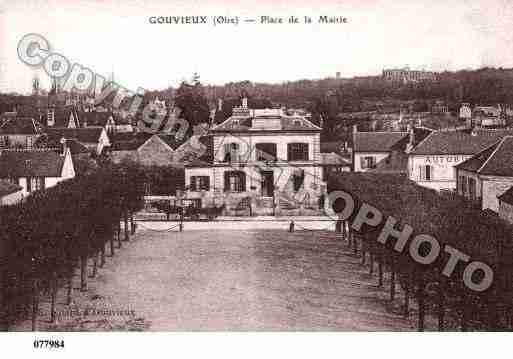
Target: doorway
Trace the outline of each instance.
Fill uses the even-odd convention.
[[[265,197],[273,197],[274,195],[274,172],[272,171],[262,171],[261,174],[261,182],[262,188],[261,186],[262,196]]]

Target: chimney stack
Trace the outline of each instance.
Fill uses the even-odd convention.
[[[47,114],[47,125],[48,127],[52,127],[55,126],[55,111],[54,107],[50,106],[48,109]]]
[[[218,111],[221,112],[222,110],[223,100],[224,99],[220,98],[218,100]]]
[[[67,142],[67,141],[63,136],[60,141],[60,142],[62,145],[62,156],[66,156],[66,152],[68,151]]]
[[[415,136],[414,127],[410,122],[408,125],[409,141],[406,147],[406,153],[408,153],[413,149],[415,141]]]
[[[249,108],[248,107],[248,101],[247,97],[243,97],[242,102],[242,107],[245,109]]]
[[[353,131],[351,132],[356,133],[358,132],[357,124],[353,124],[352,129]]]

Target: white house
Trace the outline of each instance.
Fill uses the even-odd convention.
[[[66,128],[60,127],[48,128],[46,129],[47,141],[50,143],[59,143],[62,138],[69,139],[73,139],[79,142],[88,148],[88,149],[97,154],[101,154],[105,148],[110,146],[110,141],[106,129],[100,126],[90,126],[83,128]]]
[[[3,123],[0,127],[0,148],[32,148],[36,141],[42,134],[42,126],[37,121],[32,118],[15,116]]]
[[[506,135],[513,135],[513,130],[496,130],[474,129],[476,130],[454,131],[434,131],[416,146],[413,149],[408,156],[408,173],[409,179],[423,186],[437,190],[456,190],[456,173],[455,166],[467,160],[482,150],[497,142]]]
[[[185,182],[188,189],[186,194],[187,198],[196,200],[197,205],[206,206],[226,204],[228,209],[241,208],[250,208],[254,213],[275,214],[281,210],[296,207],[318,209],[320,196],[326,192],[326,185],[322,178],[320,146],[320,133],[321,129],[303,117],[295,115],[290,116],[279,109],[254,110],[247,107],[247,100],[244,98],[242,107],[233,109],[233,115],[225,121],[210,130],[210,146],[197,145],[205,151],[199,159],[186,165],[185,172]]]
[[[35,191],[55,186],[58,183],[75,177],[75,171],[73,161],[69,149],[66,147],[63,153],[58,153],[52,150],[43,149],[39,150],[4,150],[0,152],[0,179],[6,180],[12,184],[19,185],[22,189],[22,194],[25,196]]]
[[[0,206],[11,205],[16,203],[22,200],[23,196],[22,187],[18,185],[4,180],[0,180]]]
[[[408,138],[409,134],[408,132],[355,132],[353,135],[353,171],[358,172],[365,172],[376,168],[377,164],[385,160],[390,157],[393,151],[393,147],[400,141]]]

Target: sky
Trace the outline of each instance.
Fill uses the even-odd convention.
[[[337,71],[343,77],[379,75],[384,68],[405,67],[434,71],[472,69],[486,66],[513,67],[513,0],[393,0],[354,0],[340,1],[322,0],[294,1],[272,0],[247,1],[135,0],[116,1],[70,0],[0,0],[0,92],[13,91],[24,93],[30,91],[32,80],[37,73],[44,88],[50,83],[44,71],[28,67],[17,58],[17,44],[26,33],[42,34],[50,43],[53,51],[63,54],[73,63],[79,63],[106,77],[113,72],[116,82],[131,90],[141,87],[151,90],[176,86],[197,71],[204,84],[216,84],[245,80],[276,83],[295,80],[334,77]],[[248,23],[213,25],[213,16],[225,16],[258,19],[262,16],[281,17],[286,21],[289,16],[311,16],[313,24],[274,24]],[[149,24],[150,16],[208,16],[208,24]],[[317,18],[322,15],[347,17],[347,24],[317,24]]]

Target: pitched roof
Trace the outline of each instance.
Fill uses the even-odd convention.
[[[463,131],[435,131],[428,136],[425,140],[420,143],[412,150],[411,154],[418,155],[439,155],[450,154],[473,155],[490,146],[506,136],[513,135],[513,129],[503,129],[489,130],[481,129],[472,131],[465,130]]]
[[[4,181],[0,180],[0,197],[2,197],[16,192],[22,189],[22,187],[20,186],[7,181]]]
[[[513,205],[513,187],[510,187],[507,191],[502,194],[498,196],[498,199],[503,202]]]
[[[147,133],[136,133],[116,134],[113,139],[113,142],[111,148],[112,151],[135,151],[144,144],[147,140],[151,138],[155,134]],[[160,139],[174,150],[175,150],[184,142],[181,140],[177,140],[175,135],[164,135],[160,134],[157,135]]]
[[[184,158],[182,160],[186,162],[186,166],[195,167],[199,167],[212,165],[214,158],[214,149],[213,136],[209,135],[202,136],[194,136],[190,138],[188,142],[179,148],[183,151]],[[190,153],[186,147],[192,140],[193,142],[195,138],[205,147],[201,148],[204,150],[199,156],[194,153]]]
[[[55,127],[47,128],[46,132],[50,141],[60,141],[61,138],[71,139],[75,139],[85,144],[90,143],[98,143],[101,135],[104,130],[103,127],[90,126],[92,127],[80,128],[69,128]]]
[[[244,115],[235,114],[222,123],[218,125],[211,130],[213,132],[237,132],[272,131],[289,131],[296,132],[305,131],[309,132],[313,131],[318,132],[322,129],[303,117],[297,116],[289,116],[284,114],[281,110],[269,109],[254,109],[247,109]],[[257,119],[261,125],[257,127],[253,126]],[[265,126],[266,122],[273,125],[269,127]]]
[[[321,164],[324,165],[339,165],[350,166],[352,161],[348,161],[350,160],[344,158],[338,154],[333,152],[329,153],[321,153]]]
[[[32,118],[26,117],[14,117],[3,124],[0,128],[0,134],[5,135],[36,135],[42,133],[42,127],[37,121]]]
[[[60,177],[62,173],[62,169],[65,157],[51,150],[5,150],[0,153],[0,178],[19,177]]]
[[[79,118],[81,123],[87,123],[87,126],[98,126],[105,127],[110,118],[114,119],[113,113],[109,112],[100,112],[94,111],[86,112],[82,111],[77,114],[79,114]]]
[[[354,152],[387,152],[391,151],[393,146],[397,143],[403,139],[408,136],[408,132],[355,132],[353,138]]]
[[[500,176],[513,177],[513,136],[506,136],[499,142],[491,146],[480,152],[468,160],[456,166],[456,168],[474,172],[484,175]]]

